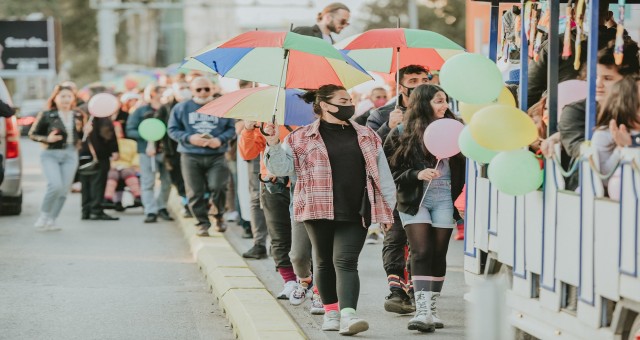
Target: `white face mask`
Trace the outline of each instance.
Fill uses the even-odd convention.
[[[179,101],[186,101],[192,98],[192,94],[190,89],[186,88],[181,90],[177,93],[177,99],[178,97]]]
[[[213,97],[211,96],[204,98],[197,97],[193,97],[192,99],[196,104],[203,105],[208,103],[212,101],[213,99]]]

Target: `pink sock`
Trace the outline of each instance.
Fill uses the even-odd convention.
[[[296,281],[296,276],[293,270],[293,267],[281,267],[277,269],[279,273],[285,282],[285,283],[291,281]]]
[[[314,294],[320,295],[319,294],[319,292],[316,284],[315,286],[314,284],[313,289]]]
[[[328,313],[330,311],[339,311],[339,304],[337,301],[336,303],[330,304],[325,304],[324,307],[326,313]]]

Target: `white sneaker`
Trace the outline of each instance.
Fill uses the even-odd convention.
[[[373,232],[369,234],[368,234],[365,240],[365,244],[378,244],[380,239],[380,237],[378,233],[377,232]]]
[[[297,289],[298,285],[299,284],[295,281],[289,281],[284,284],[284,289],[277,295],[277,299],[290,299],[291,294]]]
[[[325,314],[324,306],[319,295],[314,293],[312,296],[311,303],[310,313],[313,315],[321,315]]]
[[[354,335],[365,331],[369,329],[369,325],[368,322],[360,318],[354,314],[355,315],[346,315],[341,317],[340,324],[340,329],[339,334],[344,335]]]
[[[307,296],[309,290],[308,285],[308,283],[304,282],[302,282],[298,284],[296,288],[292,293],[289,298],[290,303],[295,306],[302,304],[305,300]]]
[[[55,220],[50,218],[50,219],[47,220],[46,225],[47,231],[60,231],[61,229],[60,227],[56,226]]]
[[[240,214],[236,211],[232,211],[224,214],[224,217],[226,221],[230,222],[234,222],[238,220],[240,216]]]
[[[323,318],[323,323],[321,327],[322,331],[339,331],[340,329],[341,323],[340,312],[338,311],[332,310],[325,314]]]
[[[48,219],[47,217],[41,215],[34,224],[34,227],[39,231],[45,231],[47,225]]]

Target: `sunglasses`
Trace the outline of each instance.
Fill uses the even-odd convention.
[[[197,88],[195,89],[197,93],[200,93],[202,91],[206,92],[210,92],[211,89],[209,87],[206,87],[202,88]]]
[[[343,19],[339,21],[339,24],[344,26],[348,26],[349,25],[349,21],[345,19]]]

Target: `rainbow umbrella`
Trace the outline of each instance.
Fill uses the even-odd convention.
[[[278,87],[268,86],[270,87],[259,87],[244,89],[232,92],[220,97],[197,110],[200,113],[221,117],[242,119],[261,122],[268,122],[272,121],[272,114],[264,109],[273,103],[273,99],[277,94]],[[285,96],[279,96],[276,105],[278,115],[276,119],[286,125],[299,126],[307,125],[313,122],[315,118],[312,105],[305,102],[298,96],[304,92],[297,89],[285,89]]]
[[[292,88],[315,89],[326,84],[342,85],[346,88],[350,88],[373,79],[366,71],[350,58],[320,38],[305,36],[291,32],[250,31],[239,35],[210,50],[192,57],[223,76],[277,86],[273,117],[275,121],[280,88]]]
[[[431,70],[439,70],[447,59],[457,54],[464,52],[464,48],[447,38],[437,33],[425,30],[398,28],[386,28],[384,29],[373,29],[357,35],[352,36],[336,44],[336,48],[340,49],[364,68],[369,71],[388,73],[396,72],[396,78],[399,69],[409,65],[422,65]]]

